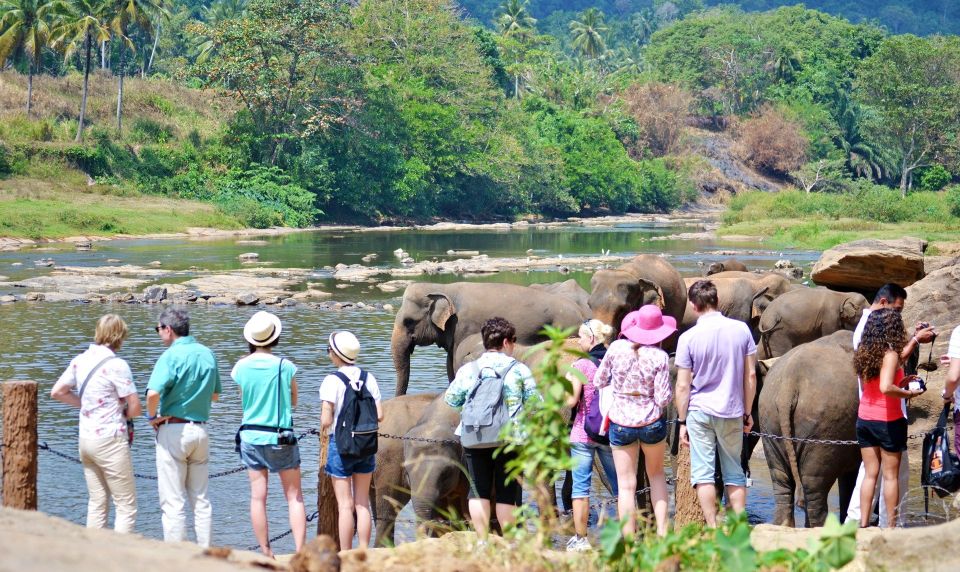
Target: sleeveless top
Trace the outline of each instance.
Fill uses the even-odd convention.
[[[866,380],[862,383],[863,393],[859,403],[858,416],[862,420],[891,422],[904,418],[902,405],[900,397],[884,395],[880,390],[879,376]],[[899,367],[894,377],[894,384],[899,387],[904,377],[904,369]]]

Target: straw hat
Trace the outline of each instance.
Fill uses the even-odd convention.
[[[653,305],[645,305],[638,310],[628,313],[621,322],[621,335],[631,341],[646,345],[654,345],[664,340],[676,331],[676,319],[670,316],[664,316],[660,308]]]
[[[266,346],[277,340],[281,333],[282,327],[280,319],[277,316],[265,311],[257,311],[248,321],[244,327],[244,338],[251,344],[255,346]]]
[[[349,364],[354,364],[359,354],[360,348],[360,344],[355,335],[348,331],[335,331],[328,337],[329,349],[345,362]]]

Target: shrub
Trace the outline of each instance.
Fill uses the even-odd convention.
[[[681,138],[685,122],[690,114],[694,101],[693,96],[677,85],[653,82],[646,84],[635,84],[626,89],[622,95],[625,110],[635,121],[640,133],[640,141],[643,146],[651,151],[654,156],[662,156],[674,152]]]
[[[10,150],[0,141],[0,176],[10,175],[13,171],[13,168]]]
[[[172,127],[147,118],[138,118],[133,123],[130,136],[135,141],[142,143],[166,143],[172,140],[174,136]]]
[[[223,209],[232,214],[242,214],[254,226],[260,227],[282,225],[301,227],[310,226],[320,212],[315,205],[315,195],[291,182],[291,178],[278,168],[258,165],[246,171],[233,170],[215,183],[216,191],[214,199]],[[253,204],[259,205],[260,208],[253,208]]]
[[[951,186],[946,193],[946,201],[952,215],[956,217],[960,217],[960,187],[956,186]]]
[[[740,128],[740,143],[743,148],[745,160],[755,168],[778,175],[785,175],[800,168],[806,161],[806,154],[809,144],[799,124],[789,120],[780,112],[767,104],[743,123]]]
[[[952,181],[952,175],[946,168],[939,164],[935,164],[922,169],[919,175],[919,190],[926,191],[939,191]]]

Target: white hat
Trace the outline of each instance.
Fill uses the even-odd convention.
[[[255,346],[266,346],[277,340],[281,333],[282,327],[280,319],[275,315],[265,311],[258,311],[250,318],[244,327],[244,338],[251,344]]]
[[[353,364],[357,358],[360,350],[360,344],[355,335],[348,331],[337,331],[330,334],[328,342],[331,350],[341,359],[349,364]]]

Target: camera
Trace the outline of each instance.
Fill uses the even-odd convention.
[[[297,445],[298,441],[297,437],[293,431],[282,431],[278,433],[278,445]]]
[[[904,380],[907,381],[907,389],[911,391],[926,391],[926,385],[923,379],[918,376],[914,375],[915,376],[909,376]]]

